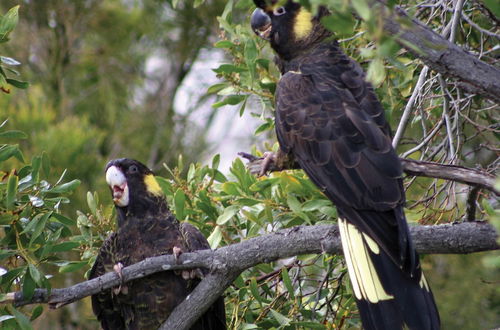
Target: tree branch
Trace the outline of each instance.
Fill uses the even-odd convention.
[[[448,165],[431,162],[415,160],[406,158],[400,158],[404,172],[409,175],[442,179],[460,182],[462,183],[487,189],[500,196],[500,191],[495,188],[495,177],[485,171],[454,165]],[[263,162],[263,158],[257,157],[247,153],[241,152],[237,154],[250,162],[247,165],[251,173],[258,175],[262,170]],[[279,167],[275,161],[271,161],[267,167],[267,171],[280,171],[290,169],[300,169],[297,163],[287,162],[279,162]]]
[[[407,159],[400,158],[405,173],[414,176],[422,176],[450,180],[484,188],[493,192],[498,196],[500,196],[500,191],[495,188],[495,177],[484,171],[455,165],[446,165],[430,162]]]
[[[477,88],[483,96],[500,103],[500,69],[494,66],[487,64],[441,36],[416,19],[411,19],[401,7],[395,7],[391,16],[384,14],[384,30],[391,35],[405,48],[419,58],[432,69],[446,76],[451,76],[459,79]]]
[[[303,254],[325,253],[336,254],[341,253],[341,245],[337,225],[317,225],[313,226],[300,226],[282,230],[214,250],[205,250],[182,254],[177,263],[171,254],[146,259],[136,264],[123,268],[123,283],[161,271],[204,267],[212,271],[201,283],[202,287],[192,292],[182,306],[196,306],[198,307],[184,309],[184,314],[180,311],[174,311],[172,315],[182,315],[184,319],[186,313],[192,314],[194,310],[199,309],[196,315],[204,312],[211,304],[232,282],[237,275],[244,270],[261,263],[267,263],[281,259]],[[410,230],[417,250],[421,253],[460,254],[499,249],[497,242],[498,235],[493,227],[487,222],[463,222],[465,223],[430,226],[411,226]],[[4,295],[1,303],[12,303],[16,306],[39,303],[48,303],[51,308],[57,308],[102,291],[119,285],[121,281],[117,273],[111,272],[100,277],[61,289],[52,289],[49,296],[46,289],[37,289],[33,297],[25,300],[21,292],[14,292]],[[168,325],[187,325],[176,316],[174,321],[168,321]],[[214,286],[208,294],[204,288]]]

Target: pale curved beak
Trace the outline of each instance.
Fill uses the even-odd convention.
[[[106,182],[110,187],[112,191],[113,200],[116,205],[122,207],[128,206],[129,202],[129,191],[126,178],[122,171],[118,167],[113,165],[108,168],[106,172]]]
[[[271,19],[261,8],[256,8],[252,14],[250,24],[251,22],[251,27],[254,32],[260,37],[266,40],[269,40],[272,27]]]

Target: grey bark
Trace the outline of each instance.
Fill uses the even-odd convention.
[[[444,38],[427,27],[421,22],[416,19],[411,19],[403,9],[395,7],[392,15],[384,14],[384,28],[385,32],[391,35],[405,48],[419,58],[427,65],[435,71],[447,76],[454,77],[473,86],[481,95],[500,103],[500,69],[492,65],[485,63],[463,49]]]
[[[467,168],[462,166],[441,164],[433,162],[421,161],[404,158],[400,158],[404,172],[409,175],[443,179],[455,181],[474,186],[478,186],[487,189],[500,196],[500,191],[495,188],[495,177],[487,172],[477,169]],[[286,161],[276,161],[277,155],[274,155],[268,164],[265,172],[270,171],[279,171],[289,169],[300,169],[297,163]],[[247,165],[251,173],[257,175],[262,172],[263,163],[264,159],[240,151],[239,155],[250,161]]]
[[[236,276],[244,270],[261,263],[267,263],[281,259],[303,254],[325,253],[336,254],[341,253],[341,244],[337,225],[317,225],[313,226],[300,226],[282,230],[214,250],[205,250],[182,254],[176,262],[171,254],[147,259],[122,269],[123,283],[161,271],[204,267],[211,270],[210,274],[200,283],[198,288],[174,311],[166,326],[175,325],[175,329],[183,329],[196,320],[192,315],[197,310],[196,315],[201,315],[211,304],[232,282]],[[411,226],[410,231],[417,249],[420,253],[461,254],[500,249],[497,242],[498,234],[488,222],[464,222],[455,224],[448,224],[433,226]],[[48,303],[51,308],[57,308],[102,291],[119,285],[121,281],[117,273],[111,272],[100,277],[65,288],[51,290],[50,297],[45,289],[37,289],[32,299],[24,299],[21,292],[7,293],[1,303],[12,303],[16,306],[39,303]]]

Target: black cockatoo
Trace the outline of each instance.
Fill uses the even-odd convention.
[[[137,161],[128,159],[116,159],[106,165],[106,180],[111,190],[117,213],[118,230],[107,238],[101,248],[89,277],[94,278],[111,271],[121,272],[121,268],[139,262],[146,258],[166,254],[176,254],[210,248],[206,239],[196,228],[187,223],[180,223],[170,211],[160,187],[152,172],[144,165]],[[104,329],[156,329],[163,324],[175,307],[183,301],[195,287],[206,270],[176,272],[170,271],[161,272],[123,284],[118,288],[106,290],[92,296],[92,304],[93,310]],[[220,330],[226,329],[224,301],[221,296],[195,324],[192,329]]]
[[[252,29],[261,37],[267,39],[277,55],[276,61],[282,73],[275,95],[276,116],[275,123],[280,149],[278,157],[292,157],[311,179],[337,207],[339,228],[345,257],[353,290],[365,329],[440,329],[440,319],[433,295],[422,272],[419,259],[411,240],[404,212],[405,194],[402,182],[402,168],[397,155],[391,144],[391,133],[381,105],[359,64],[344,54],[331,32],[320,23],[321,18],[330,12],[322,6],[315,15],[295,1],[254,0],[257,7],[251,18]]]

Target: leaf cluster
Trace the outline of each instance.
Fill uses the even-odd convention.
[[[227,175],[218,170],[220,157],[216,154],[209,165],[190,164],[185,172],[182,157],[174,169],[168,168],[169,178],[157,177],[173,211],[179,220],[188,221],[200,229],[207,236],[212,249],[281,229],[303,224],[331,223],[336,217],[336,210],[329,200],[325,198],[301,171],[286,171],[258,178],[251,174],[239,158],[234,161]],[[307,255],[276,262],[259,265],[242,273],[225,295],[229,327],[242,329],[265,328],[289,329],[304,328],[327,329],[349,324],[356,325],[359,319],[348,311],[355,308],[353,299],[346,289],[346,283],[343,279],[346,271],[341,258],[327,255]]]
[[[21,64],[21,63],[14,59],[9,57],[4,56],[0,56],[0,90],[5,93],[10,93],[9,85],[19,88],[24,89],[28,88],[29,83],[22,81],[7,77],[7,72],[11,73],[19,77],[19,72],[11,68],[13,66],[17,66]],[[0,44],[9,41],[9,34],[13,31],[16,26],[18,22],[18,12],[19,6],[15,6],[8,11],[4,16],[0,15]]]
[[[0,269],[2,273],[0,281],[0,292],[4,293],[21,290],[26,297],[31,297],[34,293],[35,288],[51,288],[49,278],[53,276],[52,271],[59,266],[59,272],[72,271],[65,268],[70,263],[66,258],[65,253],[78,248],[81,243],[69,240],[76,221],[61,214],[60,209],[61,205],[69,202],[67,195],[74,191],[80,184],[79,180],[66,181],[64,171],[54,183],[45,180],[49,175],[51,168],[49,157],[46,153],[33,157],[30,162],[26,161],[18,144],[2,143],[0,147],[0,213],[0,226],[2,230],[0,234]],[[32,309],[28,316],[9,305],[1,308],[3,326],[24,329],[31,328],[29,321],[36,319],[43,312],[43,306],[38,306]],[[5,130],[6,120],[0,126],[0,138],[2,142],[27,138],[26,134],[20,131]],[[15,158],[16,162],[6,162]],[[0,300],[6,296],[0,294]],[[8,165],[15,163],[19,166]]]

